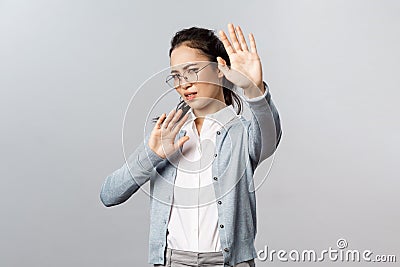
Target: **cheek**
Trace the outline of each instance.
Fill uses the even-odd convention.
[[[199,81],[202,81],[207,84],[211,86],[216,86],[221,85],[219,81],[219,80],[218,76],[214,73],[207,73],[200,77],[199,76]]]
[[[183,97],[183,91],[180,89],[176,89],[176,92],[178,95]]]
[[[199,87],[199,91],[198,91],[201,96],[207,97],[214,98],[219,95],[221,89],[217,86],[213,84],[204,84],[200,89]]]

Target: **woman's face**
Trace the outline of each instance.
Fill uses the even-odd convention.
[[[198,72],[198,82],[186,82],[186,80],[181,77],[181,85],[176,88],[177,92],[188,105],[199,114],[210,113],[214,112],[217,107],[225,106],[223,94],[223,90],[221,85],[223,74],[217,67],[217,63],[215,62],[210,63],[208,58],[204,55],[200,53],[198,49],[191,48],[185,45],[180,45],[173,50],[170,58],[171,74],[178,74],[182,75],[186,69],[191,70],[198,70],[205,66],[207,66]]]

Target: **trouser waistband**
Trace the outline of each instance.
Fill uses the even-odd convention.
[[[172,249],[167,247],[166,253],[167,263],[174,262],[180,263],[195,264],[209,264],[222,265],[224,264],[224,260],[222,251],[216,252],[197,252],[180,250]]]

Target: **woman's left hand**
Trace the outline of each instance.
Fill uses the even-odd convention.
[[[245,38],[241,29],[238,25],[235,32],[234,24],[228,23],[228,29],[233,45],[229,41],[224,31],[220,30],[219,33],[222,42],[229,56],[231,67],[227,66],[226,61],[220,57],[217,57],[218,67],[223,73],[228,80],[247,91],[252,91],[258,88],[257,92],[264,92],[264,89],[262,77],[262,68],[260,59],[257,52],[255,39],[252,33],[249,34],[250,46],[250,51],[249,51]],[[239,33],[237,38],[236,32]]]

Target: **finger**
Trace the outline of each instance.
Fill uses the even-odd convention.
[[[169,131],[170,130],[172,129],[179,118],[182,112],[182,109],[180,109],[176,112],[175,113],[168,126]]]
[[[237,26],[237,30],[239,37],[240,43],[243,51],[248,51],[248,48],[244,35],[240,26]]]
[[[236,51],[241,51],[242,49],[236,35],[235,29],[233,24],[229,23],[228,25],[228,29],[230,34],[230,38]]]
[[[174,113],[175,113],[175,109],[172,109],[168,115],[166,119],[163,124],[163,128],[167,128],[169,123],[173,117]]]
[[[161,127],[161,125],[166,116],[166,115],[164,112],[158,119],[156,123],[154,128],[156,129],[160,129]]]
[[[254,36],[251,32],[249,35],[249,36],[251,51],[253,53],[257,53],[256,44]]]
[[[227,51],[228,55],[229,56],[234,53],[235,53],[235,51],[231,44],[230,43],[224,31],[220,30],[219,32],[221,39],[222,42],[224,46],[226,51]]]
[[[183,146],[184,143],[189,140],[189,136],[183,136],[183,137],[179,139],[177,143],[174,144],[174,146],[175,150],[179,149],[179,147]]]
[[[173,130],[172,130],[174,134],[177,134],[178,132],[184,124],[186,121],[188,117],[188,113],[186,113],[182,118],[176,125]]]

